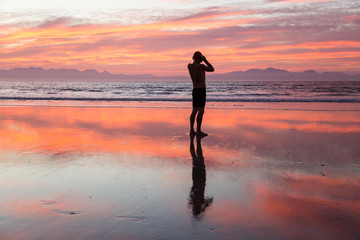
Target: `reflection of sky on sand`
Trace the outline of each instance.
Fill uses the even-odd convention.
[[[199,219],[193,218],[189,203],[189,193],[194,183],[192,179],[192,157],[189,150],[188,121],[189,109],[177,108],[140,108],[68,107],[43,107],[21,106],[0,108],[0,139],[1,231],[4,237],[14,236],[18,239],[32,239],[37,238],[62,239],[71,236],[82,239],[116,239],[120,236],[126,239],[189,239],[193,238],[206,239],[216,238],[230,239],[352,239],[360,234],[357,227],[360,223],[360,151],[357,145],[360,135],[360,111],[313,111],[242,109],[208,109],[204,121],[204,127],[211,135],[201,141],[206,169],[206,188],[203,197],[214,200]]]

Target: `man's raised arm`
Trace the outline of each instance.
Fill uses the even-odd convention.
[[[204,66],[203,70],[209,72],[214,72],[215,69],[214,68],[207,60],[204,55],[203,57],[202,55],[202,58],[203,62],[208,66],[202,65]]]

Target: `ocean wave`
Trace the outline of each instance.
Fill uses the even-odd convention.
[[[0,82],[0,100],[49,101],[74,101],[143,102],[191,102],[191,97],[192,87],[191,83],[175,82],[85,82]],[[360,102],[360,82],[344,82],[340,81],[326,82],[295,82],[291,81],[287,82],[260,81],[252,82],[234,82],[214,81],[207,84],[207,101],[210,102],[336,102],[341,103],[345,102],[356,103]]]
[[[106,101],[113,102],[117,101],[122,102],[190,102],[193,101],[189,98],[132,98],[128,97],[120,98],[100,98],[78,97],[0,97],[0,100],[12,100],[35,101]],[[300,98],[292,99],[288,98],[284,99],[276,98],[239,98],[233,99],[235,98],[219,99],[209,98],[205,101],[210,102],[300,102],[298,103],[305,102],[323,102],[346,103],[360,103],[360,99],[346,99],[342,98],[338,99],[334,98],[323,98],[312,99],[308,98],[298,99]]]

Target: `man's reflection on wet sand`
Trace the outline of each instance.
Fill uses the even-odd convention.
[[[201,220],[206,209],[211,205],[213,201],[213,197],[209,197],[205,198],[204,193],[205,195],[206,177],[206,172],[204,160],[201,143],[201,139],[204,138],[200,136],[196,136],[197,146],[195,151],[194,140],[195,136],[190,136],[190,151],[192,158],[193,162],[192,175],[193,184],[189,196],[189,206],[192,210],[193,217],[197,220]]]

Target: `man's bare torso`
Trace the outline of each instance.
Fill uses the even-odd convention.
[[[198,63],[190,63],[189,65],[188,63],[188,68],[193,84],[193,88],[204,88],[206,87],[205,78],[205,70],[206,66],[202,64]]]

